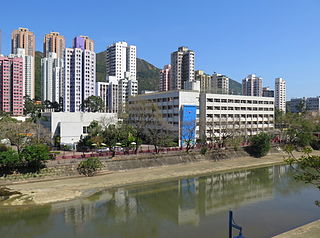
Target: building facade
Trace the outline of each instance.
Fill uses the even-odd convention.
[[[320,96],[316,96],[318,97],[311,97],[295,98],[291,99],[288,103],[288,111],[290,111],[292,113],[300,113],[305,111],[309,111],[320,112]]]
[[[268,87],[263,87],[263,92],[262,96],[265,97],[274,97],[274,90],[272,90]]]
[[[59,136],[61,145],[62,144],[75,146],[78,143],[80,139],[88,134],[88,127],[92,121],[97,121],[105,125],[111,124],[115,124],[117,121],[117,115],[111,113],[73,112],[49,112],[45,113],[42,113],[42,118],[46,118],[40,121],[42,125],[50,131],[52,140],[55,136]]]
[[[160,72],[159,91],[168,91],[170,90],[171,74],[171,65],[169,64],[170,65],[165,65],[163,69]]]
[[[221,74],[215,73],[212,76],[211,91],[210,91],[211,93],[222,94],[229,94],[229,78],[226,76]]]
[[[275,108],[283,112],[286,112],[286,81],[282,78],[276,78],[275,81]]]
[[[202,140],[211,141],[215,138],[226,138],[229,136],[245,136],[245,137],[257,134],[264,131],[272,131],[274,128],[274,98],[237,95],[209,94],[200,94],[200,133]]]
[[[194,134],[196,140],[202,139],[207,141],[211,141],[215,138],[221,138],[232,135],[239,136],[251,136],[263,131],[272,131],[274,128],[274,98],[246,96],[238,95],[230,95],[206,93],[201,93],[196,91],[174,90],[175,91],[162,92],[140,95],[130,99],[130,104],[145,102],[153,103],[157,105],[162,116],[168,123],[171,126],[172,134],[176,136],[180,146],[184,146],[185,136],[185,127],[186,123],[190,126],[191,120],[195,129]]]
[[[249,96],[256,96],[261,97],[263,93],[262,82],[262,78],[259,77],[254,74],[250,74],[252,75],[249,75],[245,78],[242,81],[242,95]]]
[[[188,49],[188,47],[183,46],[178,48],[178,51],[173,52],[171,55],[171,80],[172,84],[170,85],[170,89],[173,90],[180,89],[184,89],[184,83],[188,81],[189,82],[194,81],[195,79],[195,52],[191,50]]]
[[[124,78],[119,80],[118,83],[118,113],[120,113],[120,114],[125,112],[126,103],[128,102],[129,98],[130,97],[138,95],[138,81],[132,76],[131,76],[129,72],[126,72]]]
[[[118,42],[111,45],[107,48],[106,57],[106,72],[107,76],[114,76],[119,80],[124,78],[125,76],[125,72],[130,72],[131,78],[132,76],[135,80],[136,78],[136,46],[132,45],[128,45],[128,43],[126,42]]]
[[[210,91],[212,87],[212,76],[207,74],[203,71],[202,70],[198,70],[196,71],[195,72],[195,80],[200,82],[200,91],[203,92],[210,92]]]
[[[58,59],[57,53],[49,52],[46,57],[41,59],[41,97],[42,101],[46,101],[47,100],[51,102],[60,102],[60,98],[63,94],[62,90],[63,74],[63,59],[59,58]]]
[[[29,96],[33,99],[35,96],[35,35],[26,28],[20,28],[17,30],[13,30],[11,37],[11,49],[12,47],[11,53],[16,56],[24,58],[24,86],[25,84],[24,91],[24,96]]]
[[[95,88],[96,84],[96,55],[94,51],[88,50],[94,48],[90,43],[86,44],[87,38],[79,37],[74,38],[74,45],[81,48],[66,48],[65,52],[64,65],[64,79],[62,84],[63,90],[63,103],[64,111],[69,112],[76,112],[81,111],[81,106],[84,100],[91,96],[94,96],[96,92]],[[85,48],[89,45],[88,49]]]
[[[24,102],[23,93],[23,87],[24,89],[23,80],[23,58],[13,57],[4,57],[0,56],[0,111],[11,113],[15,116],[19,116],[23,115]]]
[[[66,48],[64,36],[60,35],[59,32],[52,32],[50,33],[45,35],[43,45],[44,58],[48,58],[50,53],[55,53],[57,58],[62,59],[64,58],[65,47]]]

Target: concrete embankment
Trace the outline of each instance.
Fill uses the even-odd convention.
[[[133,169],[175,165],[176,164],[181,164],[194,163],[204,161],[217,161],[242,157],[247,157],[250,155],[243,150],[215,150],[209,152],[202,156],[198,151],[189,153],[183,152],[179,152],[164,154],[134,155],[114,157],[115,158],[100,158],[104,166],[99,173],[101,175],[116,171],[125,171]],[[58,179],[64,179],[74,177],[81,177],[77,170],[78,164],[84,159],[67,159],[63,160],[59,160],[49,161],[47,164],[47,168],[43,169],[39,174],[14,174],[4,178],[3,176],[0,180],[0,185],[6,186],[11,184],[53,180]],[[273,148],[270,154],[279,153],[279,151]]]
[[[43,204],[74,199],[80,197],[89,196],[94,193],[102,190],[117,187],[170,180],[185,177],[199,176],[212,173],[252,168],[268,166],[283,163],[283,153],[274,153],[259,159],[247,156],[241,157],[235,157],[228,159],[222,159],[218,160],[213,157],[205,157],[205,159],[199,155],[189,155],[192,157],[188,157],[189,163],[178,163],[171,165],[156,166],[152,167],[123,170],[119,168],[128,168],[128,166],[124,166],[124,162],[119,165],[114,161],[112,165],[115,169],[105,174],[101,174],[93,177],[71,177],[68,179],[58,179],[46,181],[36,181],[32,183],[13,183],[7,186],[8,188],[21,193],[21,195],[15,195],[0,203],[3,205]],[[183,159],[178,156],[176,160],[186,160],[186,158]],[[233,152],[229,156],[238,154]],[[142,163],[141,161],[135,163]]]
[[[274,238],[319,238],[320,236],[320,220],[318,220],[313,222],[297,228],[281,234],[273,237]]]

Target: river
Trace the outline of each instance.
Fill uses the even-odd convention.
[[[89,197],[68,202],[39,206],[0,207],[0,238],[26,238],[37,237],[42,238],[85,237],[96,238],[100,237],[131,238],[169,237],[198,238],[228,237],[228,211],[233,209],[235,222],[243,227],[245,238],[266,238],[286,231],[320,218],[320,209],[313,202],[320,199],[320,192],[312,186],[296,182],[292,176],[292,169],[287,166],[273,166],[263,168],[244,170],[176,180],[165,182],[111,189],[97,193]]]

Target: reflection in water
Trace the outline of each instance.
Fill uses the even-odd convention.
[[[294,194],[305,189],[306,185],[296,183],[290,175],[290,168],[286,166],[274,166],[250,170],[245,170],[192,178],[188,178],[169,182],[109,190],[98,193],[86,199],[52,205],[51,211],[48,210],[45,218],[37,215],[39,224],[46,224],[41,237],[80,237],[84,236],[97,237],[107,236],[112,237],[192,237],[192,232],[196,232],[204,237],[211,237],[210,233],[213,228],[206,223],[216,224],[215,229],[225,230],[225,225],[217,226],[225,223],[224,216],[229,209],[243,208],[256,204],[262,204],[268,201],[276,201],[278,193],[282,198]],[[0,212],[0,218],[16,221],[20,224],[24,223],[23,217],[17,217],[7,213]],[[0,221],[0,232],[4,229],[12,229],[16,224]],[[55,221],[55,225],[47,221],[50,212]],[[32,235],[24,237],[37,237]],[[22,224],[21,229],[26,229]]]

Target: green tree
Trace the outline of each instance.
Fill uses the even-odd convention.
[[[156,153],[159,153],[159,148],[163,146],[167,146],[173,140],[172,135],[173,128],[168,123],[162,116],[157,104],[137,99],[134,103],[129,104],[126,110],[126,115],[124,119],[127,124],[132,126],[135,130],[136,146],[136,151],[141,141],[152,144],[155,148]]]
[[[91,112],[100,112],[104,111],[104,103],[102,98],[98,96],[91,96],[84,100],[84,101],[82,105],[81,106],[82,111]]]
[[[9,151],[4,151],[0,152],[0,174],[9,174],[18,169],[21,165],[21,160],[18,153],[16,151],[12,150],[7,150]]]
[[[271,138],[269,134],[263,132],[251,137],[250,142],[251,142],[250,151],[255,157],[262,157],[266,155],[268,155],[267,154],[271,148]]]
[[[83,161],[81,161],[77,168],[79,174],[82,174],[86,176],[94,176],[98,170],[102,168],[103,166],[102,162],[97,158],[95,157],[91,158],[89,158]]]
[[[304,154],[300,157],[295,157],[293,153],[294,149],[294,147],[289,145],[285,149],[289,156],[286,160],[287,163],[294,168],[296,172],[295,176],[294,176],[296,180],[303,181],[303,182],[311,184],[315,186],[320,190],[320,156],[312,155],[312,149],[309,147],[305,147],[303,150]],[[316,205],[320,206],[320,201],[316,201]]]
[[[40,105],[34,98],[33,100],[29,97],[31,96],[25,96],[24,99],[24,113],[25,115],[29,115],[31,118],[31,120],[35,122],[36,120],[36,118],[40,118],[41,116],[41,112],[43,111],[44,107],[44,105],[40,103]]]
[[[24,163],[26,168],[33,172],[37,172],[41,169],[45,167],[45,162],[50,159],[51,159],[50,154],[49,147],[43,144],[37,144],[35,145],[31,145],[24,148],[20,155],[23,160]]]

